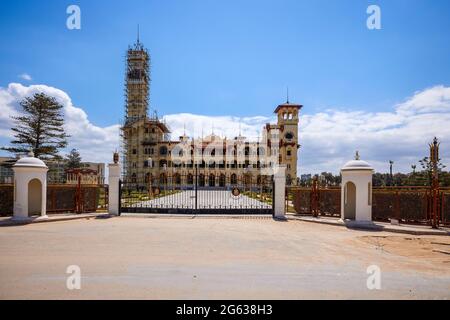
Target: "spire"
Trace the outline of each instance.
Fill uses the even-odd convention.
[[[287,96],[286,103],[289,104],[289,89],[287,86],[287,93],[286,98]]]
[[[137,43],[139,46],[140,42],[140,34],[139,23],[137,26]]]

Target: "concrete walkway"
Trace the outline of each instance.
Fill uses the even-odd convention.
[[[334,226],[345,227],[352,229],[358,229],[374,231],[383,231],[388,232],[408,234],[415,235],[437,235],[450,236],[450,228],[446,228],[442,227],[439,229],[433,229],[429,226],[417,225],[398,225],[382,222],[375,222],[370,225],[358,225],[349,221],[345,223],[336,217],[327,217],[321,216],[316,218],[311,216],[287,214],[287,218],[291,220],[297,220],[305,222],[325,224]]]
[[[375,222],[371,225],[362,226],[353,224],[350,222],[342,222],[339,218],[333,217],[321,217],[315,218],[311,216],[288,214],[286,216],[288,220],[294,220],[311,223],[316,223],[348,228],[351,229],[359,229],[373,231],[379,231],[416,235],[425,235],[450,236],[450,228],[431,229],[431,227],[419,225],[394,225],[389,223],[379,222]],[[141,218],[164,219],[255,219],[273,219],[272,215],[259,215],[245,214],[241,215],[235,214],[231,215],[203,214],[198,215],[190,214],[157,214],[125,213],[119,218]],[[48,215],[48,218],[42,219],[38,217],[31,218],[28,220],[15,220],[10,217],[0,217],[0,227],[23,225],[34,223],[39,223],[65,221],[85,219],[104,219],[113,217],[106,213],[93,213],[75,214],[70,213],[66,214],[58,214]]]
[[[83,219],[100,218],[105,218],[110,216],[106,213],[88,213],[78,214],[68,213],[66,214],[52,214],[45,218],[41,218],[37,216],[36,217],[32,217],[26,220],[15,220],[11,217],[0,217],[0,227],[12,226],[23,225],[34,223],[54,222],[61,221],[66,221]]]

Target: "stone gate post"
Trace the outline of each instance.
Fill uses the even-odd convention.
[[[286,165],[280,165],[275,169],[274,176],[275,189],[274,194],[274,217],[278,219],[285,219],[285,199],[286,177]]]
[[[118,153],[114,153],[114,163],[108,164],[109,171],[108,182],[109,193],[108,206],[108,211],[110,215],[119,215],[120,210],[119,209],[120,204],[119,197],[119,184],[121,172],[119,161],[119,157]]]

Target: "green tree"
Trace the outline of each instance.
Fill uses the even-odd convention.
[[[24,115],[13,117],[16,126],[11,129],[14,133],[14,139],[10,143],[16,146],[1,148],[4,150],[15,153],[26,152],[32,150],[35,156],[43,159],[54,158],[61,158],[58,154],[59,149],[66,147],[68,136],[63,128],[64,120],[62,113],[63,106],[57,102],[55,98],[48,96],[43,93],[35,93],[32,97],[28,97],[20,102]]]
[[[68,169],[72,169],[81,168],[82,166],[82,162],[81,164],[82,159],[78,150],[76,149],[72,149],[68,155],[66,157],[67,165],[66,163],[66,168]]]

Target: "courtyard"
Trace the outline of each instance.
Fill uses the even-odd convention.
[[[127,206],[134,207],[159,208],[187,208],[194,209],[196,200],[198,208],[219,209],[223,208],[232,209],[246,208],[267,209],[271,209],[272,205],[262,201],[255,199],[243,194],[239,194],[238,196],[233,196],[231,190],[215,190],[197,190],[197,194],[195,190],[187,190],[179,191],[173,194],[150,200],[142,201],[137,201]]]
[[[359,231],[338,227],[290,220],[285,222],[274,221],[270,216],[246,216],[224,217],[188,216],[151,218],[139,217],[94,218],[82,220],[33,224],[0,228],[0,299],[261,299],[450,299],[450,257],[447,253],[450,246],[450,239],[445,236],[413,236],[382,232]],[[81,271],[81,290],[67,290],[67,266],[78,265]],[[381,269],[381,290],[367,289],[367,267],[375,265]]]

